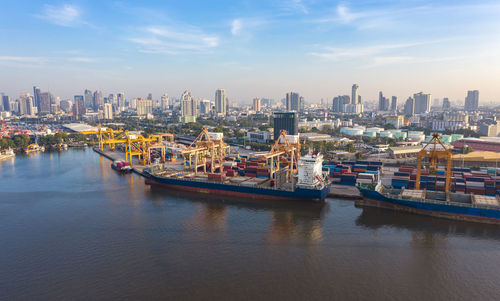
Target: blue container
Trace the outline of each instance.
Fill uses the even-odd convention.
[[[410,173],[406,172],[394,172],[394,176],[400,176],[409,177],[410,175]]]
[[[338,184],[350,186],[355,186],[356,183],[354,182],[346,182],[342,181]]]

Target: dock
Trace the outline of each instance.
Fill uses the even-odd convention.
[[[95,152],[112,161],[126,161],[125,158],[125,153],[121,152],[109,151],[101,151],[97,148],[92,148]],[[132,167],[132,171],[137,174],[143,176],[144,176],[144,172],[143,174],[144,169],[148,167],[143,165],[137,164],[133,164]]]

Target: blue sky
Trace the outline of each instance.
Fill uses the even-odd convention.
[[[352,83],[358,83],[364,100],[377,99],[379,91],[405,99],[413,93],[424,91],[438,98],[463,99],[468,89],[480,89],[480,101],[500,101],[500,30],[500,3],[496,1],[334,1],[308,0],[227,1],[87,1],[57,2],[34,1],[5,1],[1,2],[0,33],[0,91],[13,96],[36,85],[64,98],[71,98],[85,89],[101,89],[105,94],[124,91],[128,97],[141,97],[150,92],[156,97],[165,92],[176,98],[187,88],[196,97],[213,98],[215,89],[225,87],[231,100],[249,103],[254,96],[280,99],[289,90],[298,91],[309,101],[317,102],[321,97],[329,100],[336,95],[349,93]]]

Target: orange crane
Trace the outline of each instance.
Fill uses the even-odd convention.
[[[415,189],[420,190],[420,183],[422,164],[422,158],[429,158],[429,171],[436,171],[438,167],[439,159],[446,159],[445,182],[445,193],[450,191],[451,178],[452,166],[452,154],[450,150],[440,141],[439,134],[433,134],[433,138],[418,152],[417,159],[417,171],[416,178]]]
[[[207,173],[206,164],[208,159],[210,163],[210,172],[213,173],[217,167],[221,168],[222,163],[225,156],[229,155],[229,146],[220,138],[211,139],[211,138],[207,128],[203,128],[200,133],[189,147],[179,152],[184,158],[184,166],[187,168],[193,168],[196,174],[199,167],[203,167],[203,171]]]
[[[293,143],[288,140],[286,130],[281,130],[280,135],[273,146],[268,154],[267,154],[260,157],[266,160],[271,169],[271,179],[274,173],[279,169],[279,164],[282,158],[285,159],[286,157],[290,169],[289,178],[290,182],[294,174],[293,173],[297,171],[297,164],[300,157],[300,149],[301,147],[298,139],[297,142]],[[276,162],[276,168],[274,165]]]

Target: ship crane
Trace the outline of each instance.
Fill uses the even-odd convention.
[[[273,146],[268,154],[262,156],[262,158],[266,160],[271,170],[270,175],[272,179],[274,174],[274,173],[278,171],[279,169],[280,158],[285,157],[289,158],[288,159],[289,166],[290,170],[289,177],[290,182],[294,174],[293,173],[297,171],[297,163],[300,158],[300,142],[292,143],[288,140],[286,130],[281,130],[280,135]],[[275,168],[274,163],[277,163]]]
[[[438,167],[439,159],[446,159],[446,164],[447,162],[445,173],[446,180],[445,181],[445,191],[447,194],[450,190],[451,179],[452,161],[452,154],[450,150],[440,141],[439,134],[433,134],[433,138],[418,152],[417,159],[417,170],[415,187],[416,191],[420,189],[420,182],[422,163],[422,158],[429,158],[429,170],[436,171]]]
[[[199,167],[203,167],[203,172],[207,172],[206,166],[207,158],[210,163],[210,172],[213,173],[216,169],[221,167],[224,157],[229,154],[229,146],[220,138],[213,139],[211,138],[207,128],[203,128],[200,134],[196,138],[190,146],[185,149],[178,152],[184,156],[184,166],[194,168],[195,173],[197,173]]]

